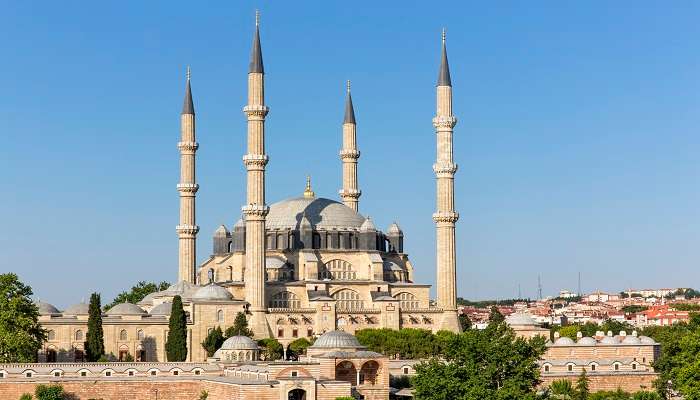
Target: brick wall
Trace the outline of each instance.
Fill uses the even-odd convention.
[[[628,392],[634,392],[644,390],[653,390],[653,381],[658,378],[658,374],[654,373],[636,373],[632,374],[619,373],[600,375],[588,374],[590,392],[601,391],[613,391],[620,388]],[[574,385],[579,375],[571,374],[565,375],[544,375],[540,377],[542,381],[541,387],[549,386],[553,381],[563,379],[569,379]]]

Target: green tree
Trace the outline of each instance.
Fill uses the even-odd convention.
[[[566,379],[560,379],[552,382],[549,388],[552,399],[574,399],[576,392],[570,380]]]
[[[634,393],[632,397],[632,400],[662,400],[662,398],[658,393],[654,392],[644,391],[639,391],[641,392]]]
[[[208,398],[208,391],[206,390],[202,390],[200,393],[199,400],[207,400]]]
[[[217,327],[211,330],[205,339],[201,344],[206,351],[208,357],[212,357],[216,351],[220,348],[225,340],[223,333],[220,327]]]
[[[541,337],[530,339],[518,338],[505,322],[493,322],[484,330],[473,329],[451,337],[445,336],[447,342],[439,355],[415,366],[417,374],[413,378],[414,394],[418,400],[488,400],[507,399],[530,400],[536,399],[536,386],[539,381],[539,367],[537,363],[545,349],[545,340]]]
[[[240,311],[236,316],[234,323],[231,327],[227,328],[225,332],[225,337],[228,338],[234,336],[244,336],[253,337],[253,333],[248,327],[248,322],[244,313]]]
[[[582,371],[578,378],[576,382],[576,392],[574,396],[576,400],[587,400],[590,393],[589,386],[589,379],[587,376],[586,370],[582,368]]]
[[[465,314],[460,314],[459,317],[459,321],[462,331],[464,331],[471,328],[472,327],[472,323],[468,316]]]
[[[25,393],[20,396],[19,400],[32,400],[33,396],[32,395],[28,393]]]
[[[173,298],[172,307],[169,323],[169,328],[166,345],[165,345],[167,360],[171,362],[181,362],[186,360],[187,354],[187,346],[186,342],[187,336],[186,316],[183,309],[181,297],[178,295]]]
[[[499,324],[505,320],[504,316],[503,315],[498,309],[496,306],[492,306],[490,310],[489,320],[489,324]]]
[[[152,282],[140,281],[129,290],[119,293],[112,302],[106,305],[104,309],[108,310],[117,304],[129,302],[130,303],[135,304],[141,301],[149,294],[165,290],[171,285],[166,281],[157,284]]]
[[[273,338],[265,338],[258,341],[258,345],[262,348],[261,354],[261,358],[265,361],[272,361],[281,359],[283,355],[283,347],[280,342]]]
[[[101,298],[99,293],[93,293],[90,298],[88,322],[88,330],[87,330],[85,347],[87,360],[93,362],[98,361],[105,351],[104,346],[104,337],[102,319]]]
[[[37,400],[63,400],[65,394],[62,385],[47,385],[39,384],[35,389],[35,396]]]
[[[311,346],[311,342],[305,338],[300,338],[291,342],[288,346],[288,354],[289,356],[291,351],[291,357],[297,357],[300,355],[305,354],[307,347]]]
[[[0,274],[0,362],[6,363],[23,362],[35,362],[37,352],[41,347],[42,342],[46,339],[46,333],[41,327],[38,321],[39,312],[37,307],[32,301],[30,297],[33,293],[30,287],[20,282],[16,274],[12,273]]]

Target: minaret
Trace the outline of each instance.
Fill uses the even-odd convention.
[[[355,116],[350,89],[350,82],[348,79],[345,107],[345,113],[342,127],[343,135],[343,144],[339,154],[342,162],[343,174],[343,187],[339,192],[341,198],[344,204],[357,212],[358,208],[359,199],[361,192],[358,188],[357,166],[360,153],[357,149],[356,134],[356,125]]]
[[[196,236],[200,228],[195,223],[195,198],[199,186],[195,182],[195,154],[198,147],[195,136],[195,113],[192,98],[190,82],[190,70],[188,66],[186,77],[186,85],[184,102],[181,117],[181,140],[179,144],[181,169],[180,182],[177,186],[180,196],[180,211],[179,224],[176,228],[179,239],[179,271],[178,280],[195,284],[196,262]]]
[[[445,42],[445,32],[443,28],[442,39],[442,56],[437,85],[437,111],[433,123],[436,130],[437,142],[437,159],[433,167],[437,182],[437,209],[433,216],[436,226],[437,304],[444,310],[440,329],[458,332],[460,328],[457,314],[456,299],[456,260],[455,237],[455,224],[459,217],[458,213],[454,209],[454,175],[458,169],[453,159],[453,128],[457,121],[452,112],[452,88]]]
[[[242,207],[246,226],[245,247],[245,264],[246,268],[245,287],[246,298],[250,305],[250,315],[249,324],[256,338],[265,338],[270,336],[266,318],[265,289],[265,222],[269,209],[265,202],[265,167],[268,161],[268,157],[265,153],[264,132],[264,121],[269,109],[264,102],[264,71],[259,33],[259,13],[256,11],[256,27],[253,40],[248,79],[248,104],[242,109],[247,117],[247,134],[248,146],[247,153],[243,157],[243,162],[247,170],[247,200],[246,205]]]

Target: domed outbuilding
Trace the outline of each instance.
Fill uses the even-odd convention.
[[[229,362],[259,361],[259,356],[260,348],[254,340],[246,336],[232,336],[224,341],[220,349],[214,353],[213,357],[222,361]]]
[[[233,298],[230,292],[218,285],[212,283],[201,288],[196,291],[192,296],[192,300],[197,300],[202,301],[206,300],[211,301],[223,301],[230,300]]]
[[[67,308],[63,313],[63,315],[70,316],[75,316],[88,315],[89,313],[89,304],[83,303],[78,303]]]
[[[49,303],[41,301],[40,301],[35,302],[35,303],[39,311],[40,316],[41,315],[60,315],[61,313],[55,306]]]
[[[147,315],[146,311],[134,304],[126,302],[127,303],[121,303],[114,306],[107,311],[104,315],[111,316],[130,316]]]

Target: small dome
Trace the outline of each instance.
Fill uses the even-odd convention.
[[[150,314],[152,315],[165,316],[169,316],[171,313],[172,307],[172,303],[170,302],[164,302],[160,304],[151,309]]]
[[[233,228],[234,230],[238,228],[245,228],[245,223],[242,218],[240,220],[239,218],[235,224],[234,224]]]
[[[88,315],[89,313],[89,305],[85,303],[81,303],[70,306],[66,309],[63,314],[66,315]]]
[[[641,340],[637,337],[633,336],[626,336],[622,342],[624,344],[641,344]]]
[[[402,231],[396,222],[394,222],[388,227],[387,232],[387,233],[392,234],[401,234],[402,232]]]
[[[639,337],[641,344],[647,344],[645,345],[653,344],[657,344],[657,342],[653,339],[647,336],[641,336]]]
[[[578,340],[577,344],[581,346],[594,346],[598,343],[597,342],[594,338],[590,337],[582,337],[582,338]]]
[[[571,338],[567,337],[561,337],[557,339],[556,339],[553,345],[556,346],[565,346],[574,345],[575,343]]]
[[[148,314],[142,309],[134,304],[126,302],[128,303],[121,303],[116,305],[108,310],[105,314],[110,316],[121,315],[143,315]]]
[[[35,303],[39,311],[40,316],[41,315],[47,315],[60,314],[60,312],[56,307],[51,304],[45,302],[39,301],[35,302]]]
[[[225,350],[259,350],[259,347],[255,341],[250,338],[246,336],[232,336],[224,341],[220,349]]]
[[[536,325],[535,321],[530,315],[523,313],[514,313],[507,317],[506,320],[507,324],[511,325],[528,326],[532,326]]]
[[[318,338],[311,347],[317,349],[351,348],[355,349],[364,348],[359,342],[355,336],[346,332],[340,331],[332,331],[325,333]]]
[[[162,292],[161,293],[165,295],[172,296],[178,295],[182,297],[189,297],[194,293],[200,288],[198,286],[186,281],[181,281],[172,285]]]
[[[215,284],[210,284],[203,287],[196,291],[192,297],[192,299],[203,300],[232,300],[232,294],[222,287]]]
[[[220,237],[224,237],[229,233],[225,226],[222,223],[216,230],[214,234],[214,236]]]
[[[156,296],[161,295],[165,292],[154,292],[145,296],[142,300],[137,303],[139,305],[151,305],[153,304],[153,300]]]
[[[614,345],[619,344],[619,340],[616,338],[612,336],[605,336],[600,342],[601,344],[608,345]]]
[[[376,228],[374,224],[371,220],[369,216],[368,216],[361,225],[360,227],[360,231],[364,232],[371,231],[376,231]]]

